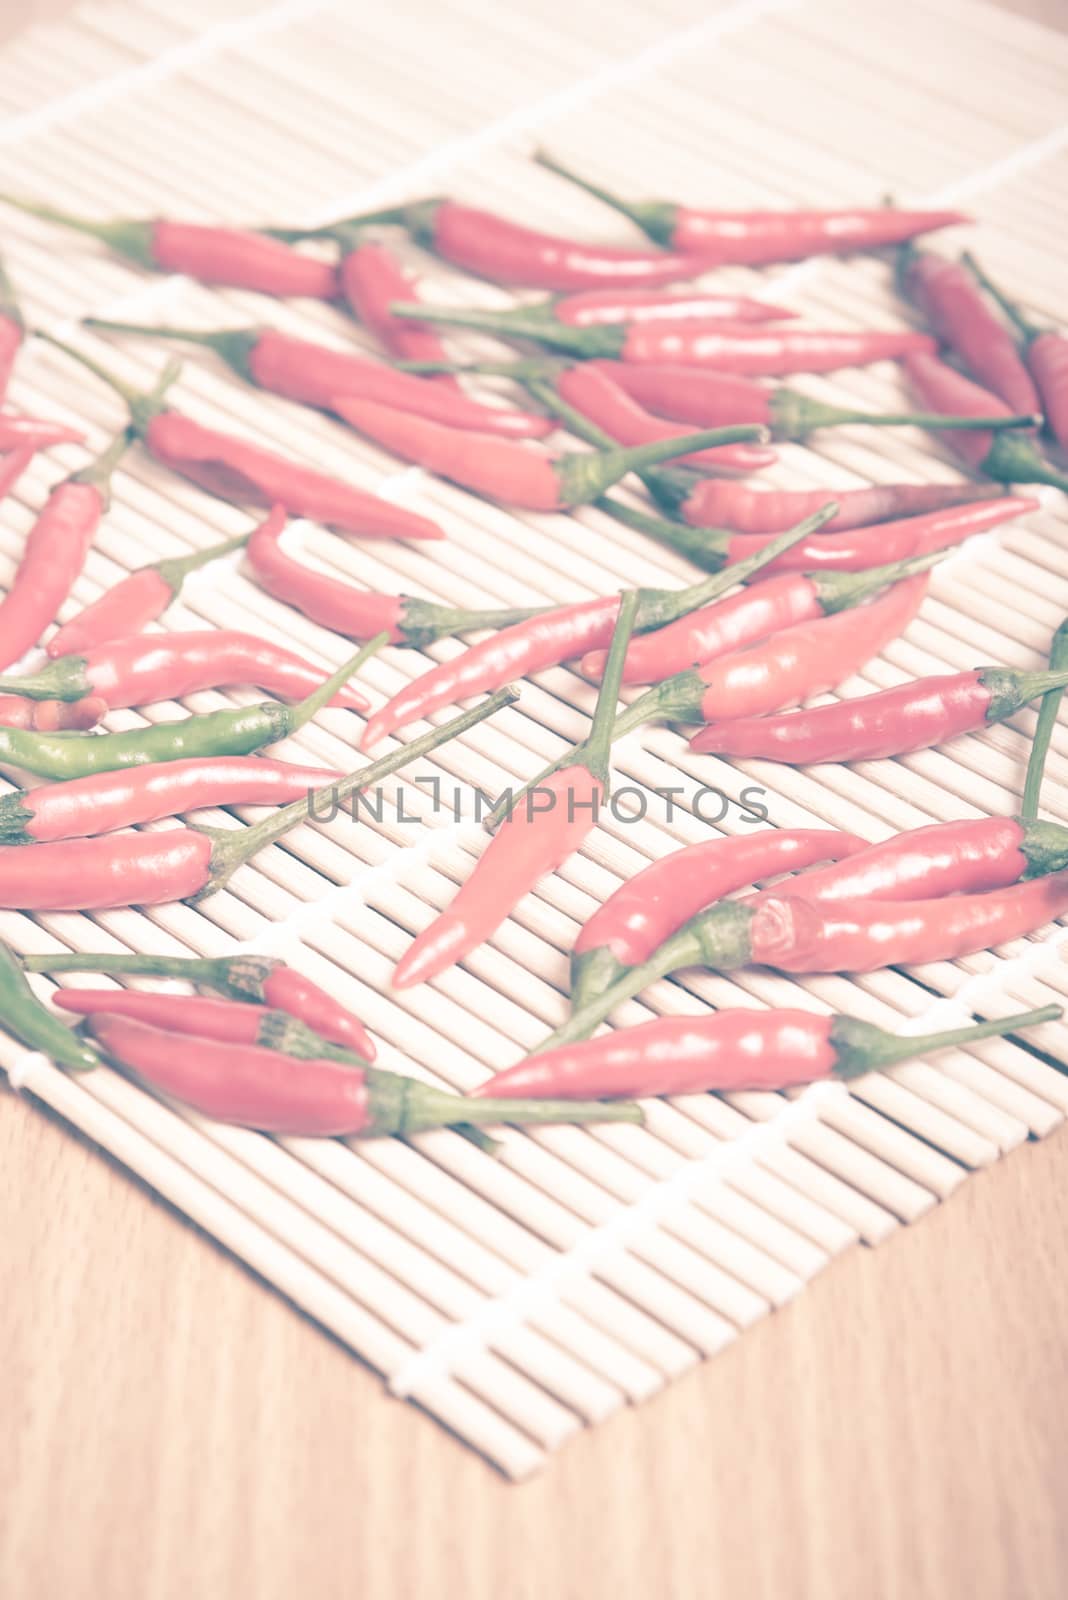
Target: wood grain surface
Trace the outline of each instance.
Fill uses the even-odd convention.
[[[946,1205],[875,1252],[858,1248],[833,1265],[800,1299],[652,1401],[578,1438],[534,1481],[515,1488],[414,1408],[387,1398],[378,1379],[198,1231],[48,1113],[0,1087],[0,1595],[19,1600],[169,1600],[169,1596],[397,1600],[432,1594],[474,1600],[630,1600],[739,1594],[747,1600],[894,1600],[1053,1600],[1068,1591],[1064,1485],[1068,1478],[1068,1281],[1064,1235],[1068,1132],[1023,1149],[972,1180]],[[1010,9],[1064,26],[1066,0],[1015,0]],[[59,0],[41,0],[0,17],[0,38],[16,21],[62,9]]]

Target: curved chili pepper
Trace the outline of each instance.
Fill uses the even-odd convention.
[[[234,1044],[169,1032],[129,1018],[102,1012],[90,1017],[89,1030],[108,1060],[134,1072],[147,1083],[210,1118],[267,1132],[301,1136],[385,1136],[462,1123],[518,1123],[640,1121],[638,1109],[623,1105],[508,1101],[505,1105],[446,1094],[414,1079],[372,1068],[354,1068],[330,1059],[308,1060],[258,1046]]]
[[[292,652],[275,643],[238,630],[206,628],[184,632],[165,632],[110,640],[80,655],[57,658],[33,675],[0,679],[0,690],[21,692],[32,698],[78,699],[90,694],[103,698],[111,709],[142,706],[214,688],[253,684],[280,698],[302,698],[315,691],[323,681],[320,673]],[[368,710],[367,696],[346,686],[330,702],[336,707],[358,711]]]
[[[262,588],[297,609],[317,623],[358,640],[386,631],[391,643],[421,648],[434,640],[462,632],[509,627],[538,614],[538,609],[466,610],[450,608],[408,596],[394,596],[365,591],[309,567],[287,554],[279,543],[285,528],[285,511],[279,508],[250,536],[247,558]]]
[[[741,323],[790,320],[798,314],[783,307],[736,294],[713,293],[697,288],[679,291],[662,291],[622,288],[613,290],[593,290],[553,299],[536,306],[522,307],[524,317],[537,312],[572,327],[583,327],[622,323],[655,322],[674,320],[728,321]]]
[[[1040,394],[1046,425],[1052,435],[1063,448],[1068,448],[1068,337],[1056,330],[1039,326],[1026,318],[1018,305],[993,283],[972,255],[966,252],[962,257],[963,263],[1000,306],[1022,338],[1024,359]]]
[[[906,902],[905,907],[949,905],[966,906],[986,901],[1025,877],[1068,880],[1068,829],[1045,823],[1024,824],[1014,819],[985,819],[930,825],[889,839],[828,866],[814,868],[744,901],[723,901],[694,916],[661,944],[642,964],[625,969],[618,981],[585,1001],[539,1049],[539,1053],[586,1037],[622,1003],[676,969],[705,965],[724,971],[773,960],[755,921],[757,911],[770,899],[779,907],[796,894],[804,903],[808,919],[825,911],[832,918],[843,905],[846,914],[870,902],[876,919],[884,902]],[[770,920],[773,927],[786,920],[782,913]],[[899,958],[887,953],[888,963]]]
[[[84,443],[84,434],[79,430],[57,422],[8,413],[0,413],[0,453],[28,447],[35,451],[66,443]],[[0,312],[0,332],[3,326],[3,318]],[[0,382],[2,382],[2,370],[0,370]]]
[[[1053,730],[1065,691],[1063,687],[1053,687],[1044,694],[1040,708],[1032,741],[1021,806],[1021,815],[1024,821],[1033,822],[1037,815],[1045,766]],[[1049,657],[1050,673],[1058,674],[1068,667],[1068,618],[1058,628],[1052,639]]]
[[[626,446],[642,445],[655,440],[685,437],[688,430],[652,415],[604,370],[609,364],[590,363],[565,369],[557,378],[557,389],[562,398],[585,415],[617,443]],[[740,444],[698,451],[678,458],[680,462],[704,469],[745,473],[759,470],[778,461],[778,453],[764,446]],[[750,421],[746,416],[735,416],[729,422]]]
[[[419,934],[395,969],[391,981],[394,989],[405,989],[434,978],[482,944],[511,913],[517,902],[545,875],[556,870],[580,846],[598,821],[599,808],[607,793],[611,735],[624,657],[639,604],[639,594],[632,590],[621,597],[609,656],[587,742],[571,754],[566,766],[551,776],[536,798],[531,793],[524,808],[512,809],[447,909]]]
[[[641,405],[660,416],[697,427],[721,426],[729,422],[756,422],[768,427],[774,440],[801,441],[820,428],[853,424],[881,427],[911,426],[928,429],[974,431],[1033,427],[1033,408],[1024,415],[949,418],[939,413],[879,413],[824,404],[785,386],[769,388],[751,379],[687,366],[629,366],[622,362],[599,361],[595,368]]]
[[[693,1016],[664,1017],[626,1030],[536,1056],[500,1072],[474,1091],[476,1095],[570,1098],[633,1098],[747,1090],[777,1091],[829,1079],[847,1080],[950,1047],[966,1048],[982,1039],[1003,1036],[1062,1016],[1061,1008],[1052,1004],[1041,1009],[934,1034],[896,1036],[869,1023],[849,1017],[786,1009],[758,1012],[745,1008]]]
[[[307,724],[347,683],[374,651],[387,641],[379,635],[302,702],[292,706],[273,701],[160,723],[148,728],[88,737],[72,733],[33,733],[0,725],[0,767],[11,767],[59,782],[97,773],[186,759],[248,754],[288,737]]]
[[[139,633],[165,613],[181,589],[185,579],[190,573],[244,546],[251,536],[244,534],[182,557],[167,558],[137,569],[105,592],[95,601],[58,629],[46,645],[46,653],[52,658],[84,655],[95,646]]]
[[[436,197],[341,220],[318,230],[270,229],[271,236],[287,240],[317,237],[336,237],[371,224],[394,224],[404,227],[420,246],[477,276],[511,286],[566,291],[600,287],[635,286],[649,287],[695,276],[701,268],[691,258],[675,253],[641,251],[593,244],[530,229],[483,209]]]
[[[96,726],[108,709],[104,701],[94,696],[70,703],[56,700],[35,701],[19,696],[0,696],[0,726],[22,729],[34,729],[42,731],[86,731]]]
[[[705,663],[802,623],[817,620],[856,605],[885,582],[878,568],[872,573],[784,573],[764,580],[689,613],[668,625],[633,639],[627,655],[622,682],[629,684],[656,684],[697,664]],[[604,669],[604,652],[592,652],[582,658],[581,671],[596,679]]]
[[[0,401],[6,394],[15,360],[24,340],[26,332],[25,321],[5,266],[0,259]]]
[[[495,501],[542,511],[561,510],[593,500],[630,472],[704,447],[762,440],[765,430],[748,426],[709,430],[665,439],[628,449],[550,454],[514,440],[459,430],[350,396],[338,396],[335,408],[360,432],[394,454]]]
[[[23,968],[7,945],[0,942],[0,1012],[4,1029],[12,1034],[30,1049],[40,1052],[59,1064],[73,1070],[88,1070],[101,1065],[99,1055],[55,1016],[37,997],[28,983]]]
[[[245,955],[230,957],[171,957],[140,954],[82,952],[78,953],[22,958],[25,971],[59,973],[72,972],[176,978],[218,991],[231,1001],[253,1001],[260,1015],[284,1015],[309,1033],[313,1031],[321,1047],[312,1054],[331,1054],[339,1050],[354,1053],[369,1061],[375,1058],[375,1045],[359,1020],[332,995],[278,958]],[[178,1026],[168,1019],[167,1026]],[[310,1053],[303,1049],[292,1053]]]
[[[700,517],[705,524],[748,534],[771,535],[793,525],[833,498],[840,508],[834,518],[824,525],[824,533],[850,530],[891,519],[899,519],[941,511],[989,497],[989,490],[982,484],[884,484],[849,490],[782,490],[724,479],[710,480],[694,487],[694,494],[700,494]]]
[[[895,903],[824,905],[795,896],[765,896],[754,911],[751,931],[752,959],[788,972],[870,972],[886,967],[950,960],[992,948],[1035,931],[1068,912],[1068,871],[982,894]]]
[[[619,597],[614,595],[550,610],[526,622],[503,630],[447,662],[440,663],[400,690],[368,720],[361,745],[368,750],[388,734],[453,702],[572,659],[610,642],[619,610]],[[834,509],[832,505],[778,538],[750,559],[679,591],[641,590],[635,626],[640,631],[656,629],[710,601],[753,575],[795,540],[801,541]]]
[[[534,315],[524,319],[519,311],[496,312],[487,309],[415,306],[401,302],[390,307],[394,316],[420,318],[431,323],[484,330],[499,337],[530,339],[577,358],[602,357],[639,365],[710,366],[722,372],[754,377],[775,377],[798,373],[827,373],[846,367],[899,358],[911,352],[934,352],[938,345],[930,336],[912,331],[854,331],[788,328],[772,330],[749,324],[729,326],[721,322],[659,322],[572,327]]]
[[[742,718],[729,723],[709,725],[690,741],[691,751],[772,759],[796,766],[829,761],[851,762],[899,755],[930,748],[1009,717],[1031,700],[1068,683],[1068,672],[1023,673],[990,667],[954,674],[922,678],[888,690],[782,716]]]
[[[73,216],[54,207],[4,193],[0,200],[24,212],[97,239],[113,251],[151,270],[183,274],[205,284],[248,289],[279,297],[300,296],[334,300],[339,292],[336,267],[302,254],[262,232],[162,220],[117,220],[98,222]]]
[[[990,310],[973,275],[961,264],[907,244],[899,250],[895,273],[901,294],[918,306],[928,323],[945,343],[959,355],[978,381],[1016,412],[1039,412],[1039,394],[1005,327]]]
[[[535,161],[634,221],[654,242],[700,257],[706,264],[762,265],[803,259],[816,255],[877,249],[930,231],[971,221],[967,215],[953,210],[905,211],[890,207],[828,211],[729,211],[696,209],[665,201],[629,202],[582,177],[543,151],[535,152]]]
[[[350,308],[361,323],[372,331],[391,354],[401,359],[447,362],[448,355],[442,342],[432,330],[394,317],[389,309],[392,301],[419,299],[415,281],[388,247],[357,234],[351,240],[343,240],[339,271],[342,292]],[[458,379],[443,373],[436,381],[442,385],[459,390]]]
[[[475,709],[333,785],[293,802],[252,827],[222,830],[188,826],[157,833],[122,833],[102,839],[72,839],[32,846],[0,846],[0,907],[17,910],[92,910],[133,905],[154,905],[184,899],[201,899],[218,892],[251,856],[309,819],[315,798],[335,803],[387,777],[409,761],[470,728],[515,698],[504,690]]]
[[[82,569],[102,515],[109,503],[109,479],[133,436],[125,429],[96,461],[55,486],[28,537],[23,556],[10,589],[0,605],[0,670],[17,660],[39,640],[46,627],[52,623]]]
[[[299,766],[255,756],[182,759],[119,772],[103,772],[65,782],[9,792],[0,797],[0,843],[7,845],[41,843],[94,836],[209,807],[278,804],[300,799],[323,785],[340,780],[342,772]]]
[[[112,988],[59,990],[53,998],[60,1009],[91,1017],[100,1013],[129,1018],[173,1033],[191,1035],[221,1043],[258,1046],[300,1059],[348,1060],[351,1064],[366,1065],[372,1059],[353,1051],[338,1049],[294,1017],[258,1004],[193,995],[143,992]]]
[[[626,969],[646,961],[667,937],[698,912],[732,892],[763,879],[853,854],[865,848],[864,841],[850,834],[827,829],[775,829],[747,837],[717,838],[669,852],[623,883],[587,921],[577,937],[571,956],[571,998],[573,1007],[579,1007],[618,981]]]
[[[203,426],[173,410],[161,409],[160,391],[179,376],[180,366],[170,365],[151,396],[137,395],[89,357],[50,335],[40,334],[99,377],[124,399],[131,411],[131,424],[155,460],[222,499],[268,506],[282,504],[291,515],[306,517],[359,536],[421,540],[444,538],[437,524],[390,502],[291,461],[246,440]]]
[[[977,470],[998,481],[1008,483],[1045,483],[1068,491],[1068,475],[1059,472],[1042,458],[1031,440],[1017,434],[980,432],[947,435],[946,444]],[[1000,410],[1007,412],[997,397],[931,355],[920,353],[907,356],[904,362],[907,377],[924,404],[934,409],[984,416]]]
[[[107,319],[88,318],[85,325],[101,330],[157,339],[173,339],[209,348],[244,379],[259,388],[313,406],[337,412],[337,396],[368,400],[454,428],[519,438],[541,438],[554,431],[551,420],[533,414],[488,406],[469,398],[465,393],[359,355],[293,337],[266,327],[205,332],[160,326],[145,326]]]

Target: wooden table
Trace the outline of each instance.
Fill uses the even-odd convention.
[[[180,1217],[58,1121],[0,1088],[0,1349],[5,1404],[0,1466],[0,1593],[30,1600],[66,1595],[148,1600],[171,1596],[396,1600],[435,1592],[475,1600],[742,1593],[748,1600],[910,1595],[910,1600],[1045,1600],[1065,1592],[1068,1564],[1062,1485],[1068,1475],[1068,1369],[1063,1332],[1068,1312],[1063,1219],[1068,1133],[1023,1150],[969,1182],[950,1203],[875,1253],[859,1248],[833,1266],[801,1299],[650,1403],[579,1438],[536,1481],[514,1488],[413,1408],[389,1399],[372,1374]],[[1063,0],[1013,0],[1013,9],[1064,24]]]

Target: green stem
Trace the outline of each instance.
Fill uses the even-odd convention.
[[[384,225],[409,226],[413,212],[441,203],[433,198],[418,202],[410,202],[399,206],[389,207],[342,219],[318,227],[300,228],[264,227],[256,231],[291,244],[308,239],[344,238],[348,234],[369,226]]]
[[[286,736],[290,736],[308,724],[361,669],[365,663],[388,643],[390,636],[388,631],[383,631],[362,646],[358,652],[340,667],[314,691],[302,701],[283,708],[285,716]]]
[[[84,467],[70,476],[68,482],[87,485],[96,489],[101,501],[102,510],[107,510],[110,504],[110,485],[112,476],[120,461],[136,438],[136,431],[129,424],[112,439],[101,454]]]
[[[616,211],[628,217],[656,243],[666,246],[672,245],[679,207],[673,203],[660,201],[627,202],[616,194],[594,183],[563,164],[540,148],[533,156],[536,163],[568,181]]]
[[[1033,822],[1037,817],[1045,766],[1053,730],[1064,693],[1064,688],[1052,688],[1044,696],[1039,712],[1028,764],[1020,816],[1026,822]],[[1057,628],[1052,640],[1048,665],[1053,672],[1068,667],[1068,617]]]
[[[189,330],[170,326],[141,325],[113,319],[89,317],[84,320],[84,326],[100,331],[123,333],[139,337],[181,341],[210,349],[243,378],[252,383],[256,382],[250,364],[252,354],[263,335],[259,328],[248,328],[216,330]]]
[[[192,552],[182,557],[166,558],[151,564],[175,595],[180,590],[186,577],[191,573],[246,546],[254,529],[250,531],[201,550]]]
[[[35,332],[35,336],[66,354],[107,385],[125,402],[130,413],[132,426],[138,434],[143,433],[152,417],[164,409],[164,396],[181,374],[181,363],[176,360],[169,361],[150,391],[144,392],[136,391],[91,357],[50,333],[41,330]]]
[[[746,424],[715,429],[708,429],[630,447],[614,446],[589,453],[571,453],[558,457],[554,465],[562,504],[569,506],[595,500],[620,479],[632,472],[642,475],[647,469],[691,452],[738,443],[765,443],[771,435],[762,425]]]
[[[1058,471],[1043,459],[1031,441],[1014,434],[995,433],[991,448],[980,464],[980,470],[997,481],[1005,483],[1040,483],[1050,485],[1068,493],[1068,475]]]
[[[504,688],[471,710],[343,779],[286,806],[254,826],[239,830],[197,829],[212,841],[211,874],[208,884],[194,899],[199,900],[220,891],[235,871],[255,853],[280,839],[289,831],[314,815],[317,802],[333,806],[354,794],[381,781],[412,761],[465,732],[519,697],[514,689]]]
[[[947,558],[951,551],[946,548],[857,572],[817,572],[808,575],[815,589],[818,602],[825,616],[856,606],[890,584],[930,569]]]
[[[999,431],[1037,427],[1042,419],[1032,414],[990,417],[947,416],[928,412],[875,413],[823,404],[795,391],[783,388],[773,392],[769,402],[773,435],[777,439],[802,440],[812,432],[823,427],[858,424],[876,427],[912,426],[930,430],[955,431]]]
[[[693,528],[687,525],[655,517],[605,495],[593,503],[616,520],[683,556],[697,566],[714,573],[720,572],[728,558],[730,544],[736,536],[731,530],[708,528]]]
[[[1017,303],[1008,297],[1002,289],[991,280],[972,253],[965,251],[960,258],[962,262],[987,292],[996,302],[1025,341],[1029,343],[1046,331],[1026,317]]]
[[[1026,672],[995,668],[983,669],[979,679],[990,694],[990,704],[986,713],[986,722],[993,723],[1003,720],[1033,700],[1064,689],[1068,682],[1068,670]]]
[[[545,344],[568,355],[584,358],[619,356],[627,342],[626,326],[612,325],[578,328],[563,324],[537,306],[529,312],[520,307],[504,311],[475,308],[430,306],[413,302],[390,302],[390,314],[398,317],[483,331],[504,338],[519,338]]]
[[[411,598],[404,601],[403,614],[399,626],[406,644],[418,649],[438,639],[474,631],[506,628],[522,623],[553,608],[545,607],[488,610],[453,608],[422,600]]]
[[[25,319],[18,302],[12,282],[2,259],[0,259],[0,316],[10,323],[15,323],[24,333],[26,328]]]
[[[3,193],[0,197],[0,201],[28,214],[95,238],[141,265],[153,269],[157,266],[153,251],[154,225],[151,221],[133,220],[116,220],[101,222],[81,218],[43,203]]]
[[[641,1109],[628,1102],[609,1103],[593,1101],[498,1099],[462,1097],[435,1089],[421,1081],[371,1068],[366,1072],[371,1114],[370,1134],[412,1134],[428,1129],[459,1124],[472,1128],[485,1124],[539,1125],[560,1123],[641,1122]]]
[[[78,972],[175,978],[224,990],[228,988],[224,973],[232,958],[176,957],[127,952],[74,952],[21,957],[21,965],[26,972],[56,974]]]
[[[632,589],[622,595],[588,737],[581,749],[582,764],[607,787],[612,736],[626,656],[638,611],[640,592]]]
[[[99,1056],[37,998],[25,977],[26,965],[19,960],[6,944],[0,943],[0,1025],[30,1049],[39,1051],[59,1064],[75,1070],[87,1070],[101,1065]]]
[[[875,1070],[883,1070],[902,1061],[956,1046],[966,1047],[985,1038],[998,1037],[1059,1018],[1063,1009],[1057,1005],[1049,1005],[1036,1010],[932,1034],[898,1036],[860,1020],[841,1016],[835,1018],[830,1031],[830,1041],[836,1053],[834,1076],[848,1079]]]

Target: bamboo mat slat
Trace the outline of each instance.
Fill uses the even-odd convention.
[[[899,200],[965,206],[979,223],[969,242],[1039,315],[1064,310],[1060,251],[1068,179],[1067,40],[975,0],[904,0],[891,11],[834,0],[494,7],[481,0],[356,9],[326,0],[94,1],[64,21],[30,28],[0,55],[0,141],[20,189],[85,214],[313,222],[442,189],[564,232],[631,241],[630,226],[527,160],[537,139],[620,191],[747,206]],[[837,1254],[920,1219],[979,1168],[1059,1125],[1068,1109],[1068,1026],[1060,1022],[839,1086],[651,1102],[645,1128],[505,1130],[499,1161],[447,1130],[373,1144],[268,1139],[209,1123],[105,1070],[74,1081],[0,1032],[0,1067],[162,1193],[379,1371],[392,1393],[415,1401],[512,1478],[527,1477],[575,1432],[645,1398],[794,1296]],[[463,1091],[531,1047],[566,1014],[567,957],[579,925],[619,882],[682,842],[747,832],[742,791],[762,787],[772,824],[846,827],[874,840],[930,820],[1011,812],[1018,802],[1034,710],[949,747],[892,761],[795,770],[694,756],[672,729],[641,730],[616,747],[616,778],[645,799],[642,820],[609,814],[581,853],[533,893],[470,960],[410,996],[389,991],[391,965],[464,879],[486,843],[472,800],[528,778],[586,729],[595,689],[563,667],[526,684],[521,703],[389,783],[382,812],[303,827],[202,906],[0,918],[0,935],[24,953],[74,949],[283,954],[354,1007],[381,1042],[382,1064]],[[686,582],[688,564],[587,508],[571,518],[504,511],[398,465],[327,418],[243,387],[206,354],[189,354],[180,387],[183,409],[277,446],[439,519],[450,538],[430,551],[351,543],[306,525],[288,535],[303,558],[349,582],[461,604],[518,605],[575,599],[625,585]],[[1068,604],[1065,499],[1043,489],[1039,511],[953,554],[909,633],[838,691],[843,697],[983,661],[1036,668]],[[620,1008],[619,1023],[728,1005],[839,1009],[904,1032],[1066,999],[1063,927],[957,963],[798,982],[766,972],[684,974]],[[5,209],[2,248],[33,324],[63,332],[140,385],[160,367],[158,349],[77,330],[89,312],[210,327],[257,322],[368,350],[372,343],[333,309],[149,278],[79,241]],[[134,455],[64,616],[143,562],[205,546],[247,526],[247,514],[201,495]],[[919,433],[851,428],[785,447],[770,480],[795,488],[953,476],[947,452]],[[761,288],[816,321],[844,327],[900,323],[885,262],[817,260],[757,275],[736,267],[717,275],[725,287]],[[259,591],[234,558],[191,577],[165,627],[233,626],[278,634],[323,667],[342,662],[350,646]],[[19,358],[14,404],[87,423],[95,446],[121,418],[101,386],[37,342]],[[32,464],[0,522],[0,586],[9,584],[36,506],[82,453],[65,447]],[[883,409],[903,399],[895,367],[888,364],[796,382],[815,397]],[[329,711],[279,752],[348,769],[361,724]],[[375,703],[461,646],[446,640],[422,652],[385,650],[363,674]],[[513,297],[410,252],[432,299],[506,306]],[[132,728],[257,697],[212,693],[108,717],[109,729]],[[1068,823],[1068,731],[1055,735],[1043,814]],[[700,807],[708,788],[723,794],[727,813],[712,824]],[[236,824],[260,814],[242,807],[200,820]],[[655,791],[680,789],[670,818]]]

